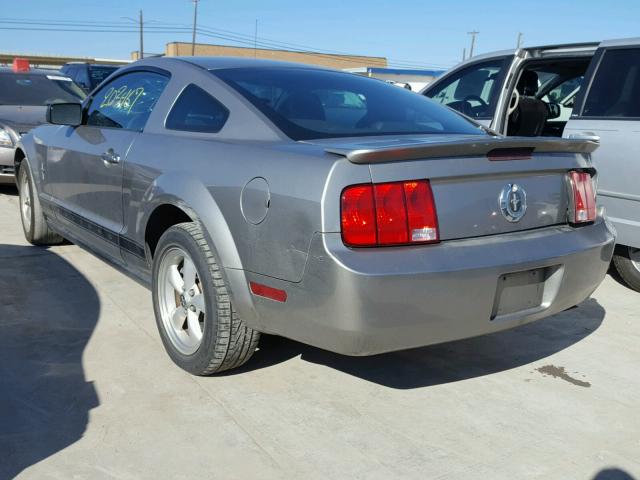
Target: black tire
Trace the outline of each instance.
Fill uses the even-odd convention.
[[[227,285],[213,253],[198,223],[181,223],[170,228],[164,233],[158,242],[153,260],[152,286],[154,310],[157,324],[164,346],[172,360],[181,368],[194,375],[204,376],[239,367],[249,360],[255,351],[259,341],[260,333],[248,327],[239,317],[233,306]],[[175,347],[165,329],[159,308],[159,271],[163,256],[173,247],[178,247],[186,251],[194,262],[202,285],[206,308],[202,340],[197,350],[191,355],[184,355]]]
[[[616,270],[624,282],[632,289],[640,293],[640,269],[634,263],[630,257],[632,248],[627,246],[617,245],[613,259],[613,263]]]
[[[19,167],[17,183],[19,191],[20,216],[25,237],[31,244],[40,246],[47,245],[52,245],[62,243],[64,239],[49,228],[46,217],[44,216],[35,187],[29,164],[24,160]],[[23,206],[25,200],[30,201],[30,221],[27,221]]]

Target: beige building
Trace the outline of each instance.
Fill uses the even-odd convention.
[[[383,57],[375,57],[356,55],[340,55],[312,52],[306,52],[239,47],[208,44],[195,44],[195,56],[226,56],[258,58],[318,65],[338,69],[348,69],[362,67],[387,67],[387,59]],[[190,56],[192,52],[192,44],[187,42],[174,42],[166,44],[165,56]],[[138,51],[132,53],[132,59],[138,59]]]

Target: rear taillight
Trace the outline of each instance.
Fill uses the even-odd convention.
[[[596,196],[592,178],[590,174],[585,172],[572,171],[568,173],[569,182],[571,186],[572,194],[572,199],[569,211],[569,222],[575,224],[587,223],[595,221],[596,217]]]
[[[343,242],[349,246],[359,247],[434,243],[439,241],[438,222],[432,191],[428,180],[355,185],[345,188],[341,198],[341,221]]]

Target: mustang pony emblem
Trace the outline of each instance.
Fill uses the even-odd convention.
[[[527,206],[526,199],[526,193],[524,189],[517,184],[507,184],[502,190],[499,199],[499,203],[502,214],[508,221],[514,223],[520,221],[526,213]]]

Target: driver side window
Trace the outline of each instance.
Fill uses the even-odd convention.
[[[87,112],[86,125],[99,127],[116,128],[138,131],[142,131],[153,109],[168,81],[168,77],[157,73],[149,72],[133,72],[118,77],[101,88],[93,97]]]
[[[502,82],[504,67],[506,59],[502,58],[472,65],[455,73],[437,87],[426,92],[427,96],[443,104],[474,118],[490,118],[493,114],[499,91],[499,86]]]

